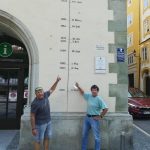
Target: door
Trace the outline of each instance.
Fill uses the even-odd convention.
[[[21,108],[22,102],[23,89],[21,85],[23,84],[23,79],[22,72],[20,68],[0,68],[0,129],[19,129],[20,127]]]
[[[134,74],[129,74],[128,76],[128,80],[129,82],[128,81],[129,87],[134,87]]]
[[[148,77],[150,76],[146,77],[146,95],[150,96],[150,77]]]

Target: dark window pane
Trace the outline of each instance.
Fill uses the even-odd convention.
[[[2,69],[0,69],[0,101],[2,102],[3,101],[7,101],[8,89],[8,72],[6,70]]]
[[[6,119],[6,103],[0,103],[0,119]]]
[[[6,102],[7,100],[7,92],[1,91],[0,92],[0,102]]]
[[[7,117],[8,119],[12,118],[16,118],[16,103],[9,103],[8,106],[8,113]]]

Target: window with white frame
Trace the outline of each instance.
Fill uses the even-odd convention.
[[[146,33],[147,35],[150,31],[150,18],[149,17],[145,19],[143,23],[144,36],[146,36]]]
[[[143,0],[143,10],[147,9],[149,6],[149,0]]]
[[[147,47],[143,47],[142,50],[142,60],[147,60],[148,58],[148,52]]]
[[[132,0],[129,0],[127,1],[128,7],[132,4]]]
[[[133,22],[133,14],[129,14],[127,17],[127,27],[129,27]]]
[[[127,47],[129,47],[133,45],[133,33],[129,33],[131,34],[128,34],[127,39]]]
[[[131,54],[129,55],[128,56],[128,65],[130,65],[134,63],[134,56],[135,55]]]

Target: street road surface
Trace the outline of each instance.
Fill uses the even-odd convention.
[[[133,140],[134,150],[150,150],[150,119],[140,119],[138,120],[134,120],[133,123],[134,123],[133,130],[134,128],[133,133]]]

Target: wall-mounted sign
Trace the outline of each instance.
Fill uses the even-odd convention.
[[[6,43],[1,43],[0,46],[0,56],[3,57],[9,57],[12,53],[13,52],[11,44],[4,42]]]
[[[96,45],[96,50],[104,50],[105,48],[104,44],[102,43],[100,43]]]
[[[29,94],[28,89],[27,89],[25,90],[24,91],[24,98],[28,98],[28,92]]]
[[[99,57],[95,57],[95,73],[106,73],[106,61],[105,57],[101,57],[97,56]]]
[[[10,91],[9,94],[9,101],[17,101],[17,91]]]
[[[117,48],[117,62],[125,62],[125,53],[123,48]]]

